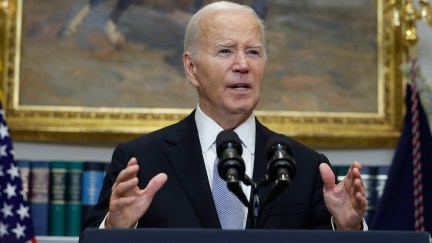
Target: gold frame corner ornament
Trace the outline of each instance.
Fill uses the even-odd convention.
[[[0,0],[2,4],[2,10],[0,14],[0,29],[1,33],[0,48],[1,52],[0,71],[2,79],[1,88],[5,97],[4,107],[13,138],[22,141],[86,142],[121,142],[155,130],[176,122],[187,115],[192,109],[140,109],[72,107],[58,107],[26,106],[20,105],[18,101],[18,91],[20,52],[22,7],[22,0]],[[390,147],[395,145],[400,135],[402,124],[403,102],[403,76],[399,68],[402,63],[403,55],[400,29],[392,28],[391,19],[388,12],[390,1],[378,0],[377,38],[378,102],[377,112],[371,113],[352,113],[269,111],[256,111],[257,118],[272,130],[285,134],[316,148],[355,148]]]

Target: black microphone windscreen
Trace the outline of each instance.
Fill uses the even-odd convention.
[[[242,150],[241,141],[237,134],[237,133],[232,130],[227,129],[219,133],[216,139],[216,142],[217,154],[219,158],[222,152],[222,151],[228,147],[231,147],[235,149],[239,155],[242,155]]]
[[[278,144],[283,146],[284,150],[291,156],[293,156],[293,154],[290,141],[285,135],[279,134],[274,134],[276,135],[271,136],[267,142],[266,148],[268,160],[271,157],[274,151],[273,150],[275,149],[274,146],[278,145]]]

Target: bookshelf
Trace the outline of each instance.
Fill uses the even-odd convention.
[[[23,183],[23,189],[27,196],[33,222],[34,232],[39,242],[78,242],[78,236],[80,233],[82,225],[86,216],[97,201],[106,169],[109,164],[105,161],[70,161],[48,160],[43,161],[37,160],[18,160],[16,161]]]
[[[38,243],[78,243],[79,237],[70,237],[64,236],[66,237],[48,236],[37,236],[36,238]]]

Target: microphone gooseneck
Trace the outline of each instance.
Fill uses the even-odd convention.
[[[227,186],[230,191],[235,194],[246,207],[248,206],[248,200],[242,189],[241,185],[241,181],[245,182],[247,179],[245,173],[245,164],[243,158],[241,157],[242,153],[242,148],[241,141],[238,136],[234,131],[230,130],[224,130],[217,135],[216,142],[217,155],[219,159],[218,166],[218,171],[219,175],[223,180],[227,181]]]

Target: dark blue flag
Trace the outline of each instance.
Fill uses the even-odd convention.
[[[35,243],[36,241],[34,234],[29,204],[24,199],[25,195],[22,187],[22,183],[18,168],[14,160],[14,153],[8,127],[6,121],[4,111],[0,102],[0,243],[26,243],[30,242]]]
[[[397,146],[384,191],[373,220],[369,229],[379,230],[429,231],[427,232],[432,233],[432,137],[426,116],[418,97],[417,92],[408,85],[405,99],[406,105],[406,112],[403,131],[399,142]],[[415,96],[412,95],[414,91]]]

